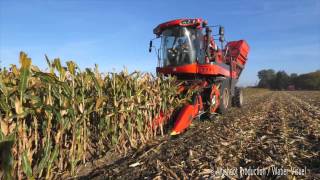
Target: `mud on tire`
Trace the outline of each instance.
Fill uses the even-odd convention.
[[[236,87],[235,88],[235,93],[232,99],[232,105],[235,107],[242,107],[243,105],[243,93],[242,88]]]
[[[227,110],[231,105],[230,89],[229,85],[228,80],[225,80],[221,82],[220,91],[220,103],[217,111],[221,114],[225,114]]]

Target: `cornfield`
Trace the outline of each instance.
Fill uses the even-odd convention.
[[[151,74],[136,72],[130,74],[125,70],[118,73],[100,73],[97,66],[93,69],[87,69],[83,71],[72,61],[66,62],[65,68],[58,59],[51,60],[46,56],[49,71],[43,72],[37,67],[32,65],[31,60],[25,53],[20,52],[20,67],[12,65],[10,70],[4,69],[0,70],[0,114],[1,130],[0,134],[1,164],[2,177],[6,179],[27,179],[41,178],[50,179],[58,177],[63,172],[69,172],[74,175],[78,166],[92,160],[95,157],[102,157],[107,151],[117,151],[125,154],[129,148],[135,148],[162,132],[162,126],[152,127],[152,121],[160,112],[169,113],[187,99],[186,97],[177,98],[177,86],[173,86],[175,79],[171,77],[155,77]]]

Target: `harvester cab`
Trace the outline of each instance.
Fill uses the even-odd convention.
[[[192,103],[184,105],[176,119],[172,134],[178,134],[184,131],[190,124],[193,118],[200,116],[203,112],[207,112],[212,115],[218,113],[224,114],[231,105],[241,107],[243,103],[243,98],[241,89],[235,86],[247,60],[249,49],[248,44],[243,40],[226,42],[224,36],[225,32],[223,26],[208,26],[206,21],[199,18],[195,19],[179,19],[166,22],[157,26],[153,31],[157,38],[161,38],[160,48],[158,50],[158,66],[156,70],[159,74],[176,76],[177,79],[184,82],[179,89],[182,89],[181,93],[191,88],[197,90],[192,99]],[[219,39],[215,39],[211,27],[219,27],[218,35]],[[153,45],[151,40],[149,49],[150,53]],[[156,122],[161,122],[161,118],[159,115]],[[219,40],[219,45],[214,41]]]

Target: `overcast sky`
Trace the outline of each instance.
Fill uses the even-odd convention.
[[[130,70],[137,70],[154,72],[156,65],[156,55],[148,52],[148,41],[154,37],[152,31],[159,23],[178,18],[189,18],[200,17],[208,20],[210,25],[220,24],[225,26],[226,40],[246,39],[250,46],[249,60],[240,80],[241,85],[250,85],[257,82],[257,71],[266,68],[272,68],[276,70],[284,70],[290,73],[303,73],[320,69],[320,1],[314,0],[261,1],[257,0],[212,1],[190,0],[175,1],[171,0],[166,1],[140,0],[135,1],[69,0],[57,1],[50,0],[28,1],[0,0],[0,57],[1,65],[18,64],[19,51],[23,50],[33,59],[33,63],[43,69],[47,68],[44,58],[45,53],[51,58],[60,57],[63,61],[75,60],[81,68],[93,67],[96,62],[102,71],[119,70],[125,66]]]

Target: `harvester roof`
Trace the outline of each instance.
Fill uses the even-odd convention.
[[[173,20],[160,24],[153,30],[154,34],[159,35],[163,32],[162,31],[170,27],[179,26],[187,27],[188,26],[198,27],[200,28],[202,24],[205,21],[200,18],[189,19],[187,18],[182,18],[184,19],[179,19]]]

